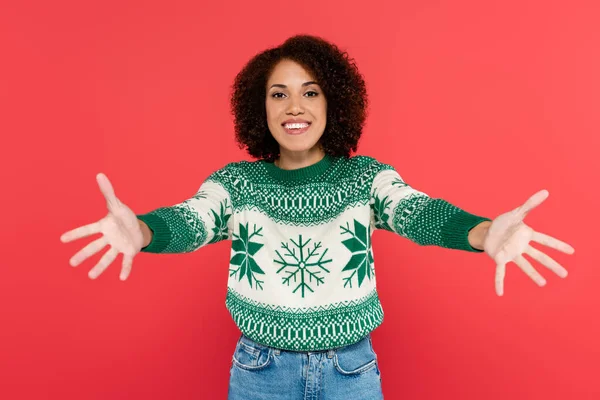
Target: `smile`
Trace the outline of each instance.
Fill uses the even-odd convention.
[[[301,123],[289,123],[283,124],[284,129],[288,134],[292,135],[296,135],[304,133],[309,129],[310,125],[310,123],[303,122]]]

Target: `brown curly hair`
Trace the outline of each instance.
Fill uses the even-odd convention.
[[[318,82],[327,100],[327,118],[326,127],[320,141],[325,153],[334,156],[350,157],[350,151],[356,151],[367,114],[368,99],[365,82],[354,61],[347,52],[339,50],[337,46],[319,37],[307,35],[296,35],[288,39],[278,47],[268,49],[254,56],[237,75],[232,86],[230,105],[234,120],[236,139],[241,148],[246,148],[248,153],[255,158],[273,161],[279,156],[279,146],[268,129],[265,103],[266,99],[266,85],[269,77],[277,63],[284,59],[291,60],[303,66]]]

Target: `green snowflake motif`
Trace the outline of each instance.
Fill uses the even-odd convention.
[[[324,271],[329,274],[331,272],[323,266],[333,260],[331,259],[324,259],[328,249],[321,254],[317,252],[321,247],[321,242],[314,243],[312,249],[307,247],[311,240],[304,242],[300,234],[297,243],[293,239],[289,239],[295,248],[291,248],[286,242],[282,242],[281,247],[286,251],[283,257],[278,250],[275,251],[280,260],[273,261],[283,266],[276,271],[277,275],[282,271],[288,275],[282,278],[282,283],[289,286],[291,281],[298,284],[295,288],[292,293],[296,293],[300,288],[302,298],[304,298],[307,290],[314,293],[314,289],[309,285],[314,281],[317,286],[324,283],[324,277],[319,275]],[[318,260],[315,258],[319,256]]]
[[[250,241],[255,236],[262,236],[261,232],[263,228],[257,230],[255,224],[252,235],[248,235],[248,222],[244,225],[239,223],[239,234],[233,234],[234,239],[232,242],[232,250],[236,252],[232,257],[230,261],[231,266],[238,266],[237,269],[230,268],[230,277],[238,274],[238,282],[246,277],[251,288],[255,282],[255,288],[263,290],[262,284],[265,282],[256,278],[256,274],[260,274],[264,275],[265,273],[256,262],[253,257],[263,246],[263,244]]]
[[[375,195],[374,204],[374,210],[375,224],[376,228],[381,229],[385,229],[390,231],[394,231],[393,230],[388,221],[390,216],[386,211],[389,207],[393,200],[388,200],[389,196],[386,196],[380,199],[379,195]],[[405,182],[398,178],[394,178],[391,184],[393,186],[403,187],[408,186]]]
[[[374,210],[375,224],[376,228],[381,229],[392,230],[388,222],[390,216],[386,212],[393,200],[388,200],[389,196],[385,196],[382,200],[377,194],[374,201]]]
[[[227,200],[225,200],[220,203],[220,212],[217,214],[216,210],[211,209],[215,225],[212,229],[213,233],[213,238],[207,243],[210,244],[215,243],[221,240],[228,239],[228,222],[232,215],[231,213],[227,213],[229,206]]]
[[[370,240],[370,226],[367,228],[354,218],[354,232],[352,232],[348,222],[345,226],[339,226],[342,230],[342,234],[350,234],[352,237],[341,242],[347,249],[352,252],[352,257],[341,271],[353,271],[351,275],[345,279],[344,287],[348,286],[352,289],[352,279],[356,274],[359,288],[367,276],[370,280],[375,274],[373,264],[374,260],[373,258]]]

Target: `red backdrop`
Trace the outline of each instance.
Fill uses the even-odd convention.
[[[100,255],[73,269],[68,259],[92,239],[61,244],[61,233],[104,217],[107,209],[94,177],[102,171],[112,180],[117,196],[139,214],[191,198],[204,178],[230,161],[249,159],[235,144],[227,100],[234,76],[252,55],[297,33],[319,34],[349,51],[365,76],[371,100],[370,117],[358,151],[394,165],[408,183],[434,197],[443,198],[473,213],[492,217],[515,208],[540,189],[549,189],[550,197],[525,220],[534,228],[572,244],[577,252],[571,257],[548,248],[547,252],[571,272],[564,281],[539,264],[533,264],[549,281],[540,289],[513,264],[508,265],[504,298],[494,294],[494,263],[485,255],[421,246],[387,232],[375,234],[374,245],[379,290],[385,312],[384,323],[372,336],[379,357],[385,397],[398,399],[599,399],[600,332],[598,284],[600,280],[596,239],[599,164],[600,10],[596,1],[479,1],[359,2],[337,1],[201,2],[3,2],[0,11],[0,166],[2,210],[0,300],[0,397],[4,399],[160,399],[225,398],[231,357],[239,333],[224,307],[230,242],[222,242],[185,255],[139,254],[127,282],[118,280],[121,257],[95,282],[86,277]]]

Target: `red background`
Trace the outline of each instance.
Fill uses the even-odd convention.
[[[573,257],[547,249],[571,273],[564,281],[534,261],[534,265],[549,281],[540,289],[512,263],[508,266],[504,298],[494,293],[494,263],[485,255],[421,246],[387,232],[374,234],[375,259],[385,320],[372,336],[378,354],[386,399],[599,399],[600,341],[597,232],[600,65],[600,11],[597,1],[485,1],[352,2],[341,1],[204,2],[3,2],[0,11],[0,167],[2,212],[0,298],[0,399],[160,399],[225,398],[231,357],[239,332],[224,307],[230,242],[222,242],[185,255],[139,254],[127,282],[118,280],[121,257],[94,282],[86,276],[101,254],[73,270],[67,261],[92,238],[62,245],[58,237],[69,229],[101,219],[107,211],[94,176],[103,171],[113,183],[117,196],[139,214],[192,197],[205,177],[228,162],[249,158],[234,144],[228,98],[233,77],[250,57],[296,33],[319,34],[351,52],[366,79],[371,100],[370,117],[358,151],[394,165],[408,183],[434,197],[441,197],[470,212],[493,217],[517,207],[538,190],[549,189],[550,197],[525,220],[535,229],[568,242],[577,249]]]

